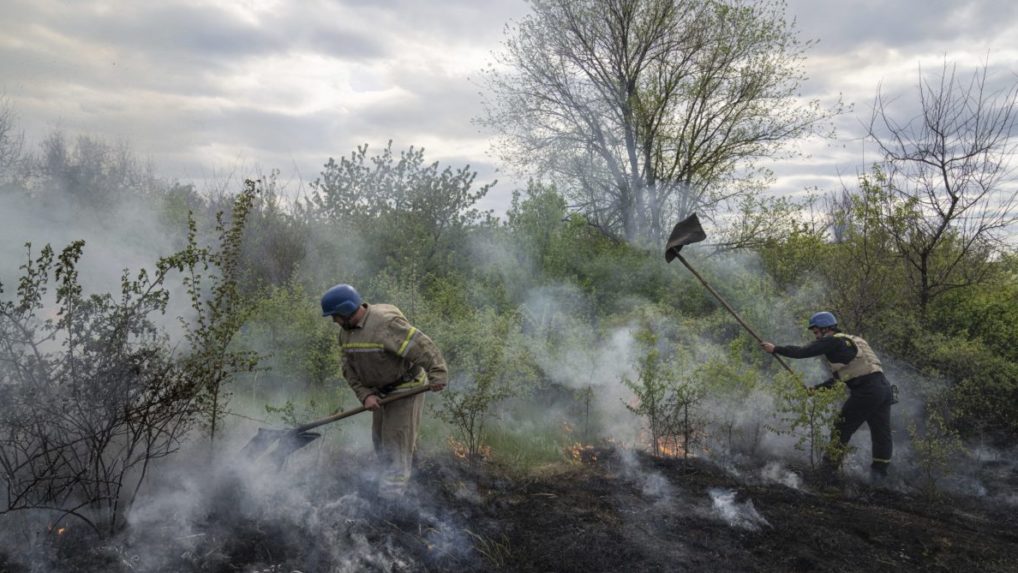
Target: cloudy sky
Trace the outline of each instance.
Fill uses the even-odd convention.
[[[513,186],[512,174],[501,172],[489,149],[489,137],[469,121],[481,113],[477,72],[500,46],[507,22],[529,12],[524,0],[112,0],[108,1],[0,0],[0,87],[31,144],[55,129],[127,142],[138,155],[150,159],[163,177],[200,181],[216,174],[278,168],[284,180],[313,180],[328,157],[344,155],[363,142],[376,148],[392,138],[395,147],[424,146],[428,158],[458,167],[469,163],[484,180],[502,179],[489,199],[489,207],[503,207]],[[804,144],[811,157],[772,165],[779,179],[774,192],[791,194],[809,186],[836,187],[838,175],[851,179],[869,157],[859,131],[880,82],[885,91],[908,93],[920,64],[933,70],[947,60],[973,66],[987,60],[997,72],[1013,78],[1018,66],[1018,3],[1008,0],[788,0],[788,16],[797,20],[801,37],[821,40],[809,53],[806,96],[832,101],[839,94],[856,109],[839,120],[840,138],[835,144]]]

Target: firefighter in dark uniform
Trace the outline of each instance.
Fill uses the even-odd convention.
[[[894,402],[892,387],[885,377],[879,360],[866,341],[859,337],[841,332],[838,328],[835,316],[829,312],[818,312],[811,317],[808,327],[815,337],[814,341],[804,346],[777,346],[769,342],[760,343],[766,352],[797,359],[824,356],[834,377],[815,387],[829,387],[840,381],[848,387],[850,394],[843,406],[835,430],[842,445],[846,444],[863,423],[867,424],[871,433],[872,449],[871,475],[875,481],[886,477],[891,460],[893,447],[890,420],[891,406]],[[843,453],[833,460],[825,456],[823,469],[830,477],[841,464]]]
[[[385,405],[380,404],[381,399],[430,384],[433,390],[440,391],[446,386],[448,379],[447,367],[440,351],[430,338],[410,324],[398,308],[389,304],[367,304],[351,285],[339,284],[328,290],[321,299],[323,316],[329,317],[342,327],[339,336],[344,378],[363,405],[373,413],[372,437],[375,450],[383,466],[378,495],[384,500],[395,500],[404,496],[411,474],[413,457],[425,399],[423,392]]]

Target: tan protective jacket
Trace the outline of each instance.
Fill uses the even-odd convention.
[[[447,384],[448,372],[445,362],[434,341],[411,325],[397,307],[385,304],[365,305],[367,311],[361,321],[351,330],[341,330],[339,335],[344,377],[362,404],[369,395],[381,393],[383,387],[388,392],[403,390],[426,383]]]
[[[860,337],[839,332],[832,335],[844,340],[858,349],[855,358],[846,364],[830,362],[828,363],[835,378],[842,381],[847,381],[864,375],[882,371],[881,363],[866,341]]]

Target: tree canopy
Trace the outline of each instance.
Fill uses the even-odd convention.
[[[632,241],[658,241],[666,236],[671,222],[694,211],[711,213],[731,199],[753,193],[770,173],[756,161],[782,154],[791,140],[817,132],[831,112],[815,101],[801,103],[797,97],[803,77],[802,64],[809,42],[800,41],[793,25],[786,20],[782,3],[768,1],[715,0],[534,0],[532,13],[513,27],[487,76],[489,95],[482,122],[500,132],[503,159],[554,181],[576,208],[607,233]]]

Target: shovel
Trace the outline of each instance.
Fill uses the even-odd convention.
[[[257,433],[241,451],[242,455],[254,459],[260,456],[274,444],[278,444],[269,456],[278,465],[282,465],[288,456],[297,450],[302,448],[321,436],[318,432],[308,431],[321,426],[327,424],[368,411],[367,407],[362,406],[354,409],[338,413],[289,429],[277,429],[259,428]],[[393,394],[379,401],[381,406],[434,389],[432,385],[428,384],[408,391]]]
[[[695,213],[675,225],[666,245],[665,258],[668,263],[675,259],[679,260],[758,342],[763,343],[763,340],[739,315],[706,281],[686,260],[680,253],[682,247],[689,244],[706,240],[706,235]],[[771,354],[793,377],[798,378],[794,371],[776,354]]]

